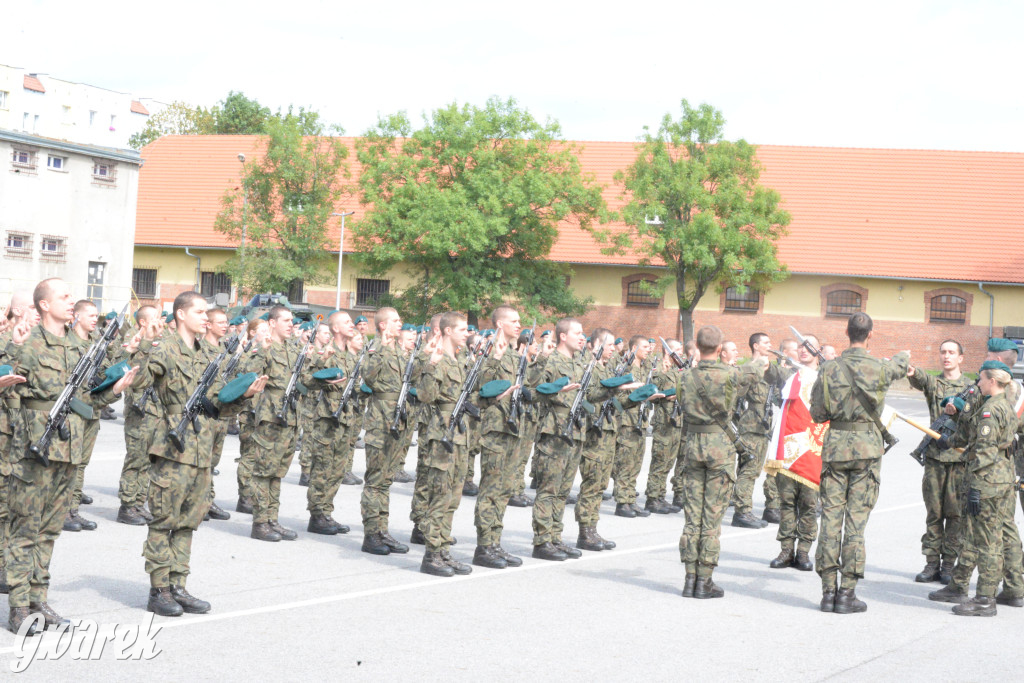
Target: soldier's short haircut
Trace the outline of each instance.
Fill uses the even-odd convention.
[[[455,328],[459,322],[463,322],[467,320],[466,316],[461,313],[456,311],[444,313],[439,321],[440,328],[443,334],[446,334],[446,330]]]
[[[849,317],[846,333],[851,343],[860,343],[866,341],[873,328],[873,322],[870,316],[863,312],[856,312]]]
[[[755,345],[761,342],[762,338],[769,336],[763,332],[754,332],[749,338],[748,345],[752,352]]]
[[[503,320],[509,317],[516,312],[515,308],[507,304],[503,304],[494,309],[491,315],[491,324],[496,327],[499,320]]]
[[[940,344],[940,351],[942,346],[943,345],[949,343],[956,345],[959,355],[963,355],[964,351],[963,346],[960,342],[954,339],[944,339]]]
[[[1006,351],[1001,351],[997,354],[1000,361],[1001,361],[1008,366],[1012,367],[1016,362],[1018,354],[1016,350],[1004,350]]]
[[[610,343],[613,343],[615,338],[613,333],[610,329],[603,327],[598,327],[591,332],[590,337],[590,342],[593,349],[596,350],[597,346],[602,342],[602,337],[611,337]],[[603,342],[606,344],[610,342]]]
[[[37,284],[33,292],[33,303],[38,313],[43,314],[39,306],[40,302],[46,300],[52,295],[53,289],[53,283],[61,280],[61,278],[47,278]]]
[[[386,323],[391,314],[397,315],[397,310],[392,307],[382,307],[375,312],[374,317],[374,327],[377,332],[381,332],[381,325]]]
[[[133,315],[137,324],[141,324],[152,319],[152,318],[156,317],[157,309],[151,305],[144,305],[137,309]]]
[[[172,314],[176,322],[177,320],[177,312],[180,310],[189,308],[195,299],[204,297],[196,291],[186,291],[177,295],[172,306]]]
[[[562,335],[567,335],[569,332],[573,324],[580,324],[579,320],[575,318],[563,318],[557,321],[554,334],[556,344],[560,344],[562,341]]]
[[[797,341],[791,338],[784,338],[780,343],[780,349],[784,351],[786,347],[791,345],[795,347],[799,345]]]
[[[344,311],[335,311],[328,317],[327,322],[328,328],[334,333],[336,325],[340,324],[344,317],[351,318],[350,314]]]
[[[631,350],[635,349],[639,343],[648,339],[645,335],[638,334],[631,337],[628,343],[627,348]]]
[[[690,355],[697,349],[697,345],[695,341],[691,339],[684,344],[684,348],[687,354]]]
[[[723,344],[723,333],[717,326],[711,325],[706,325],[699,329],[696,336],[696,343],[701,354],[709,354],[714,353],[719,346]]]
[[[88,299],[81,299],[75,303],[73,311],[75,314],[79,314],[83,311],[90,307],[97,308],[96,304],[92,301]]]
[[[225,310],[219,307],[215,307],[207,311],[208,318],[211,318],[216,315],[221,315],[227,318],[227,314]]]
[[[443,314],[439,313],[433,315],[430,320],[430,324],[431,330],[440,330],[440,321],[443,315]]]
[[[281,305],[273,305],[268,312],[268,321],[276,320],[280,318],[286,313],[290,311],[288,307]]]

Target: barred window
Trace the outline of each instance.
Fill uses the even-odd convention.
[[[748,286],[742,294],[737,287],[730,287],[726,289],[724,310],[735,312],[745,312],[756,313],[759,307],[760,301],[760,295],[758,291]]]
[[[958,324],[962,324],[966,323],[966,313],[967,309],[966,300],[958,296],[946,294],[932,297],[930,309],[930,322],[935,323]]]
[[[57,236],[42,235],[40,243],[40,253],[42,260],[62,262],[66,260],[66,238]]]
[[[157,269],[151,269],[133,268],[132,277],[132,288],[138,298],[143,299],[156,299]]]
[[[32,260],[32,245],[33,239],[31,234],[23,232],[13,231],[8,231],[6,237],[6,243],[5,256],[12,258],[25,259]]]
[[[201,295],[209,298],[221,293],[230,294],[231,290],[231,282],[230,278],[227,274],[214,272],[201,272]]]
[[[640,307],[658,307],[661,298],[651,295],[645,288],[644,282],[653,286],[656,282],[652,279],[642,279],[627,284],[627,290],[626,305]]]
[[[826,315],[830,316],[847,317],[862,310],[862,300],[860,294],[851,290],[838,290],[828,294],[826,300]]]
[[[374,308],[378,307],[378,302],[380,298],[390,293],[390,281],[386,280],[368,279],[357,278],[356,285],[356,307],[361,308]]]

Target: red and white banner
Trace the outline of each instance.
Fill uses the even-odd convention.
[[[819,487],[822,463],[821,456],[822,446],[829,423],[818,424],[813,421],[809,411],[811,390],[817,377],[817,370],[804,367],[788,379],[782,391],[783,403],[780,419],[776,421],[766,458],[765,469],[769,474],[778,474],[792,478],[816,489]]]

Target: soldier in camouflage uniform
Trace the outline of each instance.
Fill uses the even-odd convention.
[[[253,400],[243,399],[238,417],[239,429],[239,455],[236,474],[238,493],[236,511],[251,515],[253,511],[252,475],[257,451],[254,447],[253,435],[255,428],[255,405]],[[248,338],[253,340],[252,351],[261,348],[270,335],[270,328],[267,320],[261,318],[250,321],[247,326]],[[244,370],[247,359],[241,363],[240,372]]]
[[[665,353],[652,380],[656,385],[671,392],[671,398],[655,401],[651,404],[653,432],[651,458],[647,480],[645,510],[653,513],[662,514],[676,513],[682,510],[681,506],[668,503],[666,499],[668,476],[674,465],[680,449],[682,436],[676,402],[674,398],[679,371],[669,355]],[[666,342],[671,350],[682,353],[683,345],[675,339]]]
[[[214,479],[223,451],[225,441],[230,424],[237,418],[237,413],[230,410],[228,415],[223,416],[216,420],[207,421],[208,426],[213,432],[213,446],[211,470],[210,506],[205,519],[225,520],[230,519],[230,514],[218,506],[215,501],[216,497]],[[226,312],[218,308],[208,310],[208,328],[202,343],[207,345],[207,352],[211,357],[215,357],[222,351],[221,340],[227,332],[229,326]],[[233,378],[224,378],[228,380]]]
[[[524,415],[519,438],[516,443],[511,465],[509,506],[525,508],[533,504],[533,499],[525,494],[525,482],[524,478],[527,463],[533,450],[536,435],[539,411],[537,405],[533,403],[524,405]],[[529,354],[531,366],[529,385],[533,386],[535,377],[544,366],[539,356],[539,341],[535,334],[533,343],[527,344],[527,337],[525,331],[520,336],[517,345],[517,351],[520,355]]]
[[[765,499],[765,509],[761,519],[772,524],[779,524],[781,519],[780,505],[777,482],[777,476],[774,470],[767,470],[762,488]],[[798,345],[796,341],[786,337],[780,344],[780,352],[786,357],[793,361],[798,361]]]
[[[168,437],[158,434],[149,447],[151,461],[149,502],[154,518],[150,523],[143,551],[151,585],[147,610],[162,616],[180,616],[183,612],[206,613],[211,607],[209,603],[190,594],[185,585],[190,568],[192,538],[209,506],[214,432],[209,426],[217,421],[200,412],[202,424],[199,433],[188,427],[182,433],[183,451],[178,451]],[[176,331],[163,337],[158,345],[153,344],[159,326],[151,323],[139,333],[143,338],[132,360],[138,363],[139,376],[135,386],[137,390],[155,387],[155,397],[162,405],[166,421],[161,432],[174,428],[180,420],[185,404],[213,358],[211,346],[201,343],[207,324],[207,303],[197,292],[184,292],[175,298],[172,311],[176,321]],[[222,403],[217,394],[223,385],[223,378],[217,377],[205,398],[224,416],[232,410],[231,406]],[[266,376],[249,386],[246,397],[251,397],[265,385]]]
[[[945,585],[949,583],[961,542],[961,517],[963,502],[959,495],[963,482],[966,466],[960,453],[952,449],[940,449],[934,439],[930,440],[925,455],[922,489],[926,512],[926,530],[921,540],[926,562],[924,569],[915,577],[915,581],[925,583],[938,580]],[[945,401],[961,392],[968,383],[960,368],[963,358],[963,347],[958,341],[950,339],[940,343],[939,352],[942,374],[937,377],[909,366],[907,375],[913,388],[924,392],[932,423],[942,415]]]
[[[363,428],[363,418],[366,408],[366,399],[368,395],[361,390],[362,377],[360,368],[360,374],[351,396],[350,403],[342,417],[342,421],[347,438],[347,447],[343,455],[342,468],[344,472],[341,485],[362,485],[364,481],[352,472],[356,446]],[[353,334],[347,344],[349,354],[354,358],[358,358],[364,347],[369,342],[363,334],[354,329]]]
[[[685,510],[683,488],[683,473],[685,461],[684,445],[686,440],[685,422],[680,411],[678,419],[680,426],[679,448],[677,452],[670,482],[673,491],[672,504]],[[691,339],[684,344],[685,357],[689,359],[691,368],[701,359],[695,341]],[[682,400],[676,395],[677,404]]]
[[[8,501],[10,478],[12,467],[12,454],[26,448],[21,442],[24,434],[21,424],[20,400],[14,385],[25,382],[24,376],[14,374],[13,360],[8,353],[8,346],[11,342],[13,329],[7,329],[0,336],[0,368],[4,368],[0,375],[0,593],[9,593],[6,577],[6,559],[8,544],[8,528],[10,516]],[[16,327],[20,320],[12,315],[10,321],[0,320],[0,322],[10,322],[10,328]]]
[[[631,404],[627,409],[620,412],[617,434],[616,454],[612,475],[614,482],[613,496],[616,503],[615,516],[631,518],[650,516],[651,512],[636,504],[637,481],[642,465],[646,443],[646,424],[637,425],[640,404]],[[647,338],[641,335],[635,335],[629,341],[628,348],[635,353],[631,373],[636,380],[644,380],[652,369],[647,363],[651,350],[651,345]]]
[[[49,465],[45,466],[24,449],[12,453],[12,472],[8,496],[10,517],[7,577],[10,610],[9,627],[15,634],[32,612],[42,612],[47,626],[67,623],[48,605],[49,567],[55,541],[61,532],[66,512],[70,507],[75,475],[81,458],[81,424],[69,419],[66,424],[71,428],[71,437],[67,442],[56,436],[48,450]],[[39,282],[33,294],[34,303],[42,318],[41,323],[30,331],[26,322],[14,328],[8,350],[15,374],[25,378],[27,382],[16,385],[21,407],[21,417],[26,433],[22,446],[37,442],[44,432],[49,411],[63,390],[79,356],[75,343],[67,337],[66,325],[73,317],[73,304],[69,286],[57,277]],[[95,397],[108,404],[116,401],[118,396],[134,379],[134,369],[110,389]]]
[[[318,447],[307,436],[312,433],[318,410],[318,392],[310,392],[306,395],[301,397],[299,404],[300,426],[300,454],[299,458],[300,470],[299,486],[309,486],[314,452]],[[333,334],[325,323],[318,325],[314,322],[307,322],[302,325],[314,338],[313,350],[317,356],[332,342]]]
[[[880,415],[886,393],[892,381],[906,375],[910,351],[898,353],[889,361],[872,358],[867,349],[873,326],[871,318],[862,311],[850,316],[846,330],[851,345],[838,359],[825,363],[812,389],[810,416],[817,422],[831,421],[822,448],[823,464],[819,492],[822,508],[815,565],[822,582],[821,611],[845,614],[866,611],[867,605],[856,597],[855,590],[858,580],[864,576],[865,558],[864,529],[878,497],[883,440],[874,417]],[[867,403],[868,412],[862,407],[858,392]],[[841,573],[841,582],[837,585],[837,573]],[[852,375],[855,386],[847,375]]]
[[[682,401],[685,427],[683,481],[685,526],[679,542],[681,560],[686,566],[683,596],[703,599],[723,597],[724,591],[713,582],[712,575],[719,559],[721,524],[735,480],[736,449],[726,430],[726,422],[734,412],[739,390],[739,370],[718,361],[723,341],[722,331],[714,326],[706,326],[697,331],[696,340],[701,359],[690,371],[680,375],[676,398]]]
[[[285,528],[278,522],[281,480],[287,472],[294,456],[299,417],[293,406],[282,406],[285,399],[285,392],[302,348],[290,342],[293,325],[291,311],[283,306],[275,306],[269,310],[268,320],[270,335],[242,364],[244,371],[268,376],[266,388],[255,402],[254,426],[251,446],[253,467],[250,488],[252,495],[253,519],[251,538],[264,541],[296,540],[296,531]],[[302,366],[298,380],[306,387],[312,382],[307,361]]]

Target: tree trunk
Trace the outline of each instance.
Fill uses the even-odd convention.
[[[676,286],[677,300],[679,307],[679,315],[677,325],[677,336],[684,344],[694,338],[692,311],[696,306],[696,300],[688,309],[685,305],[686,298],[685,291],[685,268],[681,268],[677,267],[676,274]]]
[[[468,324],[474,326],[479,330],[478,323],[478,317],[477,313],[473,311],[469,311],[467,314],[467,320]]]
[[[684,344],[694,338],[693,321],[693,313],[692,309],[686,309],[680,308],[679,319],[679,325],[681,334],[680,338]]]

